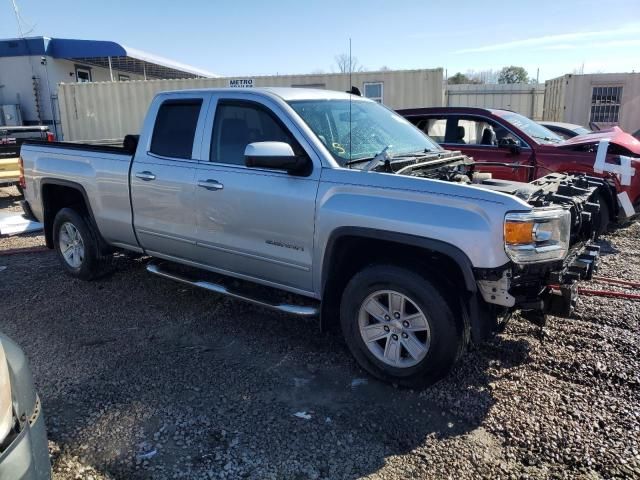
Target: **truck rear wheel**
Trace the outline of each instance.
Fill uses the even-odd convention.
[[[423,387],[434,383],[448,373],[459,357],[464,345],[462,330],[456,322],[452,309],[444,298],[428,279],[413,270],[392,265],[376,265],[364,268],[350,280],[343,294],[340,312],[342,329],[347,345],[360,365],[374,376],[382,380],[413,388]]]
[[[104,256],[100,252],[97,236],[90,225],[90,222],[74,209],[70,208],[62,208],[55,217],[53,227],[53,242],[60,261],[66,273],[73,277],[89,281],[102,275],[106,272],[110,256]]]

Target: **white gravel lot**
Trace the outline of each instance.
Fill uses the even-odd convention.
[[[275,479],[526,478],[640,478],[640,302],[582,296],[574,319],[552,319],[543,331],[516,317],[503,334],[469,352],[451,375],[427,391],[400,390],[368,378],[356,365],[337,334],[320,334],[315,322],[288,317],[150,276],[144,270],[145,259],[117,258],[115,273],[99,281],[86,283],[64,276],[53,252],[1,255],[4,250],[43,245],[42,235],[0,239],[0,294],[0,329],[19,342],[28,354],[44,406],[55,479],[271,478]],[[640,224],[634,223],[605,237],[600,275],[640,281]],[[0,189],[0,208],[17,208],[12,190]],[[306,412],[311,419],[295,417],[296,412]]]

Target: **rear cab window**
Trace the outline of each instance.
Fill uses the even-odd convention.
[[[195,135],[203,100],[195,97],[195,99],[172,99],[164,101],[159,107],[153,131],[150,149],[150,153],[164,157],[183,159],[191,159]]]

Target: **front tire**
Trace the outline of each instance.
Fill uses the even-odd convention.
[[[54,247],[61,263],[66,273],[75,278],[89,280],[99,277],[105,273],[109,257],[101,254],[96,233],[92,229],[88,220],[73,208],[63,208],[56,215],[53,226],[53,237]]]
[[[360,365],[371,374],[381,380],[413,388],[420,388],[434,383],[448,373],[459,357],[464,345],[463,329],[454,317],[453,310],[430,280],[413,270],[392,265],[376,265],[367,267],[355,275],[349,282],[343,294],[340,312],[342,330],[348,347]]]

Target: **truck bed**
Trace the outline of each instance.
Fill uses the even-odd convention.
[[[58,148],[81,151],[98,152],[122,154],[132,156],[131,152],[126,149],[122,146],[108,145],[93,143],[89,141],[85,142],[71,142],[57,141],[49,142],[45,140],[29,139],[24,142],[23,145],[42,145],[47,147]]]
[[[26,190],[34,192],[37,201],[31,202],[33,213],[40,222],[44,217],[39,196],[50,194],[55,197],[55,189],[65,185],[74,185],[80,190],[105,241],[116,246],[137,246],[132,224],[129,182],[129,170],[133,154],[123,147],[100,145],[85,143],[35,141],[30,140],[23,143],[20,153],[23,159],[27,182]],[[37,176],[32,175],[37,171]]]

